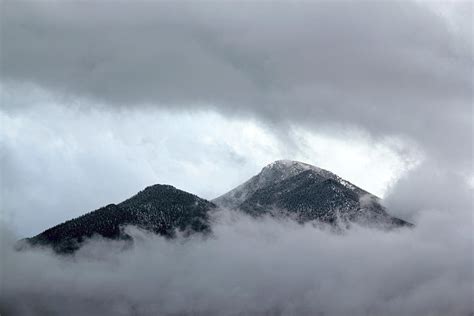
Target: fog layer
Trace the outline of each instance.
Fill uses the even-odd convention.
[[[319,315],[470,315],[474,311],[472,301],[473,271],[472,244],[473,238],[469,220],[471,215],[465,211],[463,218],[451,218],[440,212],[432,212],[414,229],[387,232],[356,227],[341,234],[336,234],[327,229],[268,218],[257,220],[227,212],[217,213],[213,237],[169,240],[128,227],[135,240],[134,246],[124,250],[121,243],[97,239],[90,242],[73,257],[59,257],[46,250],[32,250],[17,253],[11,249],[11,238],[2,245],[2,287],[0,310],[4,315],[236,315],[246,314]]]

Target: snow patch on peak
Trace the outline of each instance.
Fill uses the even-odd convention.
[[[258,187],[261,187],[287,179],[300,173],[309,170],[313,170],[318,172],[322,169],[301,162],[289,160],[277,160],[264,167],[259,174],[255,176]]]
[[[264,169],[277,167],[278,168],[287,168],[296,167],[300,168],[309,169],[317,168],[317,167],[301,162],[292,160],[288,160],[285,159],[281,160],[277,160],[269,164],[262,169]]]
[[[354,185],[348,181],[343,179],[331,172],[309,164],[297,161],[289,160],[278,160],[269,164],[262,169],[260,173],[256,175],[244,183],[223,195],[213,200],[214,203],[221,206],[233,208],[239,205],[258,190],[268,186],[285,180],[304,172],[307,172],[307,176],[311,178],[318,177],[335,180],[348,189],[354,191],[358,194],[363,194],[368,193]]]
[[[327,178],[332,178],[336,180],[337,176],[331,172],[309,164],[297,161],[289,160],[277,160],[264,167],[261,172],[256,176],[266,179],[269,177],[274,181],[281,181],[296,175],[305,171],[310,170],[322,177]]]
[[[264,167],[260,173],[273,172],[278,172],[290,176],[295,175],[301,172],[308,170],[320,171],[321,169],[312,165],[297,161],[287,160],[277,160]]]
[[[338,181],[347,188],[353,190],[357,188],[351,183],[343,179],[338,177]]]
[[[238,205],[258,190],[265,187],[297,175],[308,170],[312,170],[316,174],[325,178],[332,178],[336,179],[336,176],[332,173],[323,169],[302,162],[289,160],[277,160],[264,167],[261,172],[239,186],[227,193],[213,200],[218,205],[229,207],[234,207]]]

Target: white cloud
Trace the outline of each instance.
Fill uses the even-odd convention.
[[[29,235],[37,233],[53,225],[108,204],[120,202],[147,186],[156,183],[165,183],[209,199],[219,196],[259,172],[263,166],[277,159],[299,159],[328,169],[376,194],[383,195],[386,186],[408,165],[391,146],[373,140],[361,133],[355,134],[345,130],[337,135],[319,134],[296,128],[289,140],[281,141],[279,129],[250,119],[228,118],[210,111],[174,112],[152,108],[146,110],[128,109],[114,111],[78,101],[67,107],[62,106],[69,100],[59,99],[38,90],[33,99],[22,89],[8,90],[4,101],[21,103],[24,107],[22,111],[4,110],[0,112],[1,123],[0,127],[3,183],[2,212],[22,234]]]
[[[368,191],[381,197],[385,195],[388,189],[392,185],[406,172],[422,161],[422,154],[415,145],[405,140],[394,138],[374,139],[368,134],[359,129],[339,127],[339,130],[335,129],[319,133],[315,133],[301,128],[294,130],[294,136],[300,145],[301,150],[297,158],[333,172],[345,179]]]
[[[351,230],[339,235],[307,225],[302,227],[294,222],[265,218],[257,221],[251,218],[223,213],[215,225],[213,238],[204,240],[200,238],[171,240],[132,230],[136,240],[133,247],[123,252],[120,242],[93,241],[72,258],[61,258],[44,251],[11,252],[9,241],[4,243],[1,274],[3,288],[0,298],[0,310],[17,315],[30,315],[41,311],[48,315],[161,315],[178,314],[211,315],[346,315],[463,316],[472,314],[472,285],[474,281],[471,254],[473,237],[467,210],[462,210],[457,217],[441,212],[428,213],[415,229],[387,232],[355,227]]]

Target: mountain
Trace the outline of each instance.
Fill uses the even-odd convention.
[[[195,195],[177,189],[169,185],[153,185],[145,189],[134,196],[118,204],[111,204],[51,228],[32,238],[25,240],[33,245],[44,245],[51,246],[57,253],[71,253],[78,249],[84,240],[94,235],[99,235],[109,239],[131,238],[121,231],[122,226],[131,225],[168,237],[173,237],[177,230],[185,233],[210,231],[209,211],[217,207],[214,204]]]
[[[261,172],[233,190],[213,200],[214,203],[222,207],[241,210],[254,216],[260,216],[264,214],[283,215],[292,217],[301,222],[316,220],[328,223],[334,223],[339,220],[346,223],[355,222],[369,226],[380,225],[388,228],[411,225],[403,220],[390,216],[380,202],[379,198],[328,171],[302,162],[287,160],[280,160],[272,163],[263,168]]]
[[[403,220],[390,216],[377,197],[326,170],[301,162],[286,160],[279,160],[263,168],[261,172],[236,188],[210,202],[197,196],[180,190],[168,185],[154,185],[146,188],[134,196],[118,204],[111,204],[51,228],[34,237],[25,240],[33,246],[41,245],[50,246],[58,253],[74,253],[86,239],[95,235],[111,239],[131,239],[122,229],[124,226],[131,225],[171,238],[179,231],[188,234],[196,232],[206,233],[211,231],[210,212],[219,206],[241,211],[256,217],[266,214],[291,217],[302,223],[315,220],[327,223],[345,222],[346,223],[355,222],[371,226],[397,227],[411,225]]]

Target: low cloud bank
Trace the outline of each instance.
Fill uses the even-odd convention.
[[[124,249],[123,243],[98,239],[92,240],[73,257],[59,257],[46,250],[31,250],[20,252],[12,251],[13,236],[3,229],[0,313],[7,315],[263,315],[472,315],[473,271],[471,215],[469,209],[448,217],[446,212],[431,211],[422,213],[415,228],[388,232],[357,227],[339,234],[309,224],[302,226],[291,221],[267,218],[256,220],[243,215],[223,211],[217,214],[213,238],[194,237],[190,239],[169,240],[132,228],[127,228],[135,240],[133,247]]]

